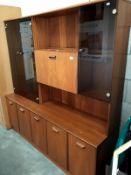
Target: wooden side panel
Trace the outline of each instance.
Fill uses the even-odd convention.
[[[15,131],[19,132],[19,126],[17,113],[17,109],[16,105],[13,101],[9,100],[7,100],[7,105],[10,119],[11,125],[11,126]]]
[[[20,130],[20,134],[22,135],[30,141],[32,140],[31,131],[31,121],[30,114],[28,110],[18,105],[17,104],[18,116]]]
[[[47,136],[48,150],[48,154],[50,158],[63,168],[66,169],[67,167],[67,135],[65,131],[61,129],[50,123],[47,123]]]
[[[75,137],[71,135],[69,135],[69,171],[71,174],[72,175],[95,175],[96,169],[96,149],[80,140]]]
[[[112,133],[114,134],[117,139],[119,132],[119,128],[121,113],[121,109],[122,99],[124,80],[126,63],[127,51],[129,33],[129,29],[131,22],[131,17],[130,19],[131,13],[131,7],[130,2],[121,0],[119,0],[117,6],[118,13],[117,17],[116,26],[115,36],[114,51],[113,71],[112,80],[112,90],[111,107],[109,115],[109,123],[108,121],[109,135],[113,136],[112,135]]]
[[[31,123],[32,139],[33,143],[37,146],[38,146],[38,147],[42,152],[46,153],[47,151],[46,135],[46,121],[35,114],[31,112],[30,111],[31,119]]]

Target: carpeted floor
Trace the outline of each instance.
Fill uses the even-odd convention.
[[[39,152],[30,144],[18,134],[14,131],[12,130],[8,130],[4,129],[0,124],[0,175],[64,175],[64,173],[49,160]]]

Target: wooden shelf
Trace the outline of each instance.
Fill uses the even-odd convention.
[[[42,105],[35,103],[21,96],[14,94],[12,94],[7,96],[8,99],[11,100],[21,106],[25,107],[32,112],[37,114],[37,115],[42,117],[48,121],[54,124],[63,129],[69,133],[75,136],[76,136],[82,140],[96,148],[107,138],[106,133],[106,122],[102,120],[95,118],[94,116],[83,113],[61,104],[53,102],[47,102]]]
[[[53,47],[49,47],[45,49],[35,49],[35,51],[50,51],[63,52],[78,52],[78,48],[61,48]]]

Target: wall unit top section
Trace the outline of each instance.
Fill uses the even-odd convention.
[[[34,41],[34,45],[36,50],[43,49],[60,49],[73,48],[78,48],[79,38],[78,40],[79,30],[79,10],[77,9],[67,12],[60,13],[55,13],[45,14],[41,15],[32,17],[32,24]]]

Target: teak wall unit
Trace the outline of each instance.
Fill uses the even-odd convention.
[[[12,20],[5,21],[11,61],[13,82],[15,87],[15,93],[7,96],[7,103],[9,111],[11,124],[13,128],[23,136],[37,148],[64,170],[71,175],[100,175],[104,174],[105,164],[110,161],[119,132],[122,95],[126,60],[126,52],[128,41],[129,28],[131,21],[131,4],[127,1],[120,0],[116,1],[103,2],[97,1],[90,1],[83,5],[36,15]],[[28,42],[29,46],[28,51],[30,54],[32,68],[28,65],[33,74],[27,73],[25,61],[29,59],[27,56],[25,46]],[[21,25],[30,31],[30,34],[21,27]],[[14,64],[18,65],[19,69],[14,70]],[[26,35],[26,43],[23,36]],[[35,103],[39,98],[39,104]],[[11,46],[11,41],[15,42]]]

